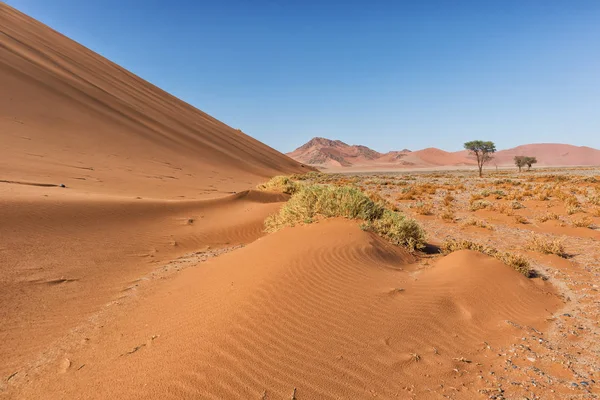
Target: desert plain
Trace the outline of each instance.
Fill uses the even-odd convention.
[[[477,399],[586,399],[600,396],[600,292],[600,168],[592,166],[486,170],[482,179],[471,166],[419,170],[325,173],[280,153],[179,100],[36,21],[0,3],[0,378],[0,398],[15,399]]]

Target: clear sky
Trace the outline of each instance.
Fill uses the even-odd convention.
[[[527,143],[559,142],[600,148],[600,0],[394,0],[211,0],[7,0],[8,3],[226,123],[286,153],[317,135],[354,144],[363,144],[380,151],[432,147],[458,151],[468,139],[494,140],[499,149]]]

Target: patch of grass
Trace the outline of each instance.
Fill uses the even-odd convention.
[[[461,223],[461,225],[466,226],[474,226],[487,229],[489,230],[493,230],[495,228],[485,220],[479,220],[475,218],[468,218]]]
[[[527,218],[521,215],[515,215],[514,218],[515,222],[519,224],[528,224],[529,222]]]
[[[542,222],[542,223],[547,221],[550,220],[559,220],[560,218],[561,217],[557,214],[552,212],[550,212],[543,215],[536,217],[537,221]]]
[[[536,251],[545,254],[554,254],[564,258],[566,257],[566,253],[564,248],[563,241],[558,239],[550,240],[545,239],[543,236],[538,235],[534,235],[527,244],[526,248],[530,250]]]
[[[467,240],[462,240],[448,239],[440,247],[442,253],[447,254],[461,250],[470,250],[477,251],[497,259],[516,270],[518,272],[528,277],[532,276],[532,272],[530,268],[530,264],[527,259],[520,255],[500,251],[492,247],[487,246]]]
[[[456,220],[456,216],[453,210],[449,207],[448,207],[439,214],[440,218],[445,221],[450,222],[455,222]]]
[[[432,215],[433,213],[433,206],[431,203],[425,202],[420,202],[416,204],[415,204],[413,208],[417,214],[422,215]]]
[[[452,204],[455,200],[455,198],[449,193],[447,193],[443,199],[443,201],[444,205],[448,207],[452,205]]]
[[[286,226],[292,226],[304,223],[311,223],[322,218],[339,217],[363,220],[362,229],[371,231],[397,245],[405,246],[411,251],[424,248],[426,235],[424,231],[417,222],[385,207],[383,202],[373,200],[366,194],[351,186],[311,185],[300,186],[298,190],[282,208],[279,212],[268,217],[265,221],[265,227],[268,232],[274,232]]]
[[[571,223],[573,227],[593,228],[594,223],[593,223],[592,219],[587,216],[577,219],[573,220]]]
[[[567,205],[566,210],[568,215],[572,215],[583,211],[582,208],[578,205]]]
[[[384,238],[393,244],[406,247],[411,251],[423,249],[425,245],[426,236],[425,232],[414,219],[407,218],[402,214],[385,209],[382,216],[379,218],[364,222],[361,226],[361,229],[373,232]]]
[[[518,201],[515,200],[510,203],[510,207],[514,210],[517,209],[521,209],[526,207],[521,203]]]
[[[299,189],[301,185],[297,182],[291,178],[287,176],[276,176],[271,179],[265,183],[258,185],[257,190],[278,192],[288,194],[292,194],[296,193]]]
[[[484,200],[476,200],[470,203],[469,210],[472,211],[476,211],[482,209],[491,209],[493,204],[489,202]]]

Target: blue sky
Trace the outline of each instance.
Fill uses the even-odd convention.
[[[499,149],[526,143],[557,142],[600,148],[600,0],[457,0],[453,1],[261,0],[80,0],[10,0],[6,2],[217,118],[286,153],[317,135],[363,145],[382,151],[407,148],[439,147],[448,150],[460,150],[463,142],[474,139],[493,140]]]

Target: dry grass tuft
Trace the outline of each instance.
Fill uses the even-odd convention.
[[[471,203],[470,202],[469,210],[472,211],[476,211],[482,209],[491,209],[493,204],[488,201],[484,200],[476,200]]]
[[[549,220],[559,220],[560,218],[560,216],[559,215],[555,213],[550,212],[543,215],[536,217],[536,220],[543,223]]]
[[[455,222],[456,220],[456,216],[453,210],[449,207],[448,207],[439,214],[440,218],[445,221],[450,222]]]
[[[479,220],[475,218],[468,218],[461,223],[462,226],[474,226],[487,229],[490,230],[494,230],[494,227],[486,221],[484,220]]]
[[[258,185],[257,190],[278,192],[288,194],[293,194],[297,192],[301,185],[289,177],[285,176],[276,176],[271,179],[265,183]]]
[[[527,218],[521,215],[516,215],[515,214],[514,219],[517,224],[528,224],[529,222]]]
[[[542,236],[538,235],[534,235],[528,243],[526,247],[530,250],[536,251],[545,254],[554,254],[564,258],[567,256],[564,248],[563,241],[555,239],[553,240],[547,240]]]
[[[487,246],[467,240],[461,240],[449,239],[444,242],[441,247],[442,254],[448,254],[460,250],[470,250],[477,251],[497,259],[516,270],[518,272],[528,277],[532,276],[532,272],[530,268],[530,264],[527,259],[520,255],[500,251],[492,247]]]
[[[413,208],[417,214],[422,215],[432,215],[433,213],[433,206],[431,203],[425,202],[419,202],[413,206]]]
[[[594,224],[591,218],[587,216],[577,219],[573,220],[571,223],[573,227],[576,227],[593,228]]]
[[[450,207],[455,200],[454,196],[452,196],[449,192],[443,199],[443,203],[446,207]]]

